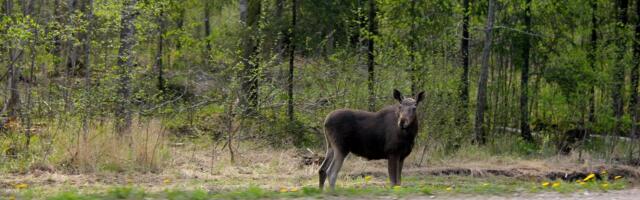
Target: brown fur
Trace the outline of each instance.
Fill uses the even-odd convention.
[[[331,189],[335,189],[335,182],[339,171],[346,156],[350,153],[372,160],[379,159],[388,159],[388,170],[392,185],[400,185],[402,168],[404,160],[411,152],[418,129],[419,125],[417,120],[416,109],[417,104],[423,99],[424,92],[419,93],[415,99],[409,98],[403,98],[399,91],[394,90],[394,97],[399,103],[388,106],[377,112],[369,112],[357,110],[345,109],[341,109],[331,112],[326,118],[324,124],[327,147],[327,153],[319,171],[319,185],[322,190],[328,174]]]

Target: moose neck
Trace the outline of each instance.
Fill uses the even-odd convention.
[[[414,117],[412,120],[411,124],[409,124],[406,128],[398,127],[400,130],[402,136],[407,137],[414,137],[417,135],[417,131],[419,126],[417,119],[417,117]]]

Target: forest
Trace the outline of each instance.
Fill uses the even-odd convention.
[[[394,103],[394,88],[411,97],[425,90],[424,100],[417,107],[419,129],[413,150],[405,165],[409,174],[404,182],[410,186],[387,188],[386,161],[370,161],[350,155],[340,176],[338,196],[445,195],[452,191],[465,194],[519,193],[521,187],[537,191],[560,191],[626,189],[629,183],[640,180],[640,95],[640,1],[616,0],[171,0],[0,0],[0,140],[0,199],[45,199],[52,195],[62,199],[231,199],[324,196],[317,188],[317,171],[326,150],[324,120],[331,111],[345,107],[374,112]],[[59,193],[59,188],[90,184],[85,188]],[[555,173],[565,173],[562,184],[556,181]],[[534,183],[519,176],[541,177]],[[497,184],[486,190],[486,182]]]

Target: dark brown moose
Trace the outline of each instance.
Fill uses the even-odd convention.
[[[420,92],[415,98],[405,98],[399,91],[394,89],[393,94],[398,103],[393,105],[388,106],[377,112],[369,112],[357,110],[343,109],[336,110],[330,113],[326,118],[324,123],[325,137],[327,144],[327,150],[326,157],[321,166],[319,172],[319,186],[322,190],[328,174],[330,187],[332,191],[335,189],[335,184],[338,174],[345,158],[350,153],[352,153],[370,160],[388,159],[388,171],[390,179],[392,185],[401,185],[401,175],[404,159],[411,153],[415,138],[419,127],[416,112],[416,106],[424,99],[424,92]]]

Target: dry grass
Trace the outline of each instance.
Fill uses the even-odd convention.
[[[57,191],[63,188],[77,188],[83,191],[98,191],[115,185],[140,187],[149,192],[171,189],[201,189],[211,191],[225,191],[254,186],[275,191],[283,187],[300,187],[317,185],[317,165],[304,165],[302,156],[309,152],[291,149],[275,149],[268,147],[256,148],[254,143],[242,142],[236,150],[236,162],[231,164],[227,149],[221,150],[222,144],[215,145],[217,151],[212,151],[213,146],[205,142],[189,144],[170,145],[163,135],[161,130],[151,123],[132,138],[149,137],[151,141],[165,144],[152,145],[138,142],[129,147],[116,139],[112,139],[105,143],[89,143],[81,148],[91,149],[78,156],[83,163],[95,163],[84,165],[94,170],[102,165],[115,162],[123,167],[144,165],[163,169],[156,171],[133,170],[129,171],[111,171],[97,170],[92,173],[70,174],[63,171],[22,174],[0,174],[0,188],[13,189],[16,184],[26,183],[40,191]],[[638,177],[638,169],[622,166],[609,166],[599,161],[579,162],[575,156],[540,159],[520,159],[512,157],[490,156],[477,152],[475,157],[464,154],[456,154],[446,159],[427,158],[421,167],[417,165],[421,156],[418,151],[409,157],[406,163],[404,177],[413,177],[437,176],[450,174],[481,177],[490,176],[507,176],[529,180],[538,180],[545,179],[547,174],[558,172],[590,171],[603,168],[613,171],[622,169],[636,175],[624,175]],[[387,185],[386,161],[368,161],[350,154],[344,166],[338,184],[339,188],[362,185],[364,175],[371,175],[375,178],[369,184],[380,185]],[[315,150],[319,154],[323,154],[321,150]],[[162,151],[168,154],[163,157]],[[132,149],[134,153],[126,152]],[[115,156],[122,156],[120,160]],[[165,150],[159,151],[152,148]]]
[[[315,152],[315,156],[324,155],[324,149],[303,150],[289,149],[278,149],[247,141],[238,142],[234,141],[235,163],[231,163],[228,150],[223,143],[212,143],[208,137],[193,138],[183,143],[168,137],[159,121],[152,121],[143,123],[135,123],[130,135],[123,137],[113,133],[109,123],[94,127],[86,135],[79,129],[69,132],[69,128],[48,128],[38,135],[41,139],[35,140],[32,152],[48,152],[42,157],[35,157],[30,163],[29,171],[18,173],[0,173],[0,189],[17,192],[16,185],[23,183],[29,184],[29,188],[43,194],[71,188],[88,193],[107,190],[115,186],[134,186],[149,192],[177,189],[201,189],[205,191],[229,191],[256,186],[271,191],[277,191],[282,188],[316,187],[318,164],[307,165],[303,164],[304,157],[313,156],[310,152]],[[640,171],[633,167],[607,165],[604,160],[596,159],[584,153],[579,159],[577,155],[537,158],[524,158],[507,155],[494,155],[484,148],[467,146],[450,155],[441,154],[434,148],[428,148],[421,166],[422,146],[417,146],[405,162],[404,183],[411,185],[415,180],[430,176],[453,175],[480,177],[505,176],[520,179],[537,181],[549,178],[549,174],[567,174],[577,172],[589,172],[607,168],[612,173],[619,173],[630,178],[640,177]],[[372,176],[371,185],[388,185],[387,180],[386,160],[369,161],[350,154],[344,165],[338,183],[338,187],[355,187],[362,186],[365,176]]]
[[[87,134],[78,129],[74,137],[60,137],[55,141],[53,149],[61,152],[55,152],[53,156],[60,156],[59,168],[73,172],[86,173],[100,171],[112,171],[117,172],[132,171],[148,171],[152,172],[159,171],[162,167],[163,163],[166,158],[163,154],[167,147],[166,134],[159,121],[154,120],[146,123],[135,123],[129,134],[121,135],[114,133],[111,128],[111,124],[105,124],[99,127],[90,128]]]
[[[25,139],[24,134],[14,133],[0,136],[0,149],[8,148],[12,152],[19,152],[15,154],[9,154],[8,151],[0,152],[0,172],[18,173],[22,174],[31,173],[55,172],[66,174],[88,173],[109,171],[114,172],[136,171],[145,172],[157,172],[162,169],[167,158],[167,136],[159,121],[153,120],[146,122],[135,123],[130,134],[120,135],[113,132],[112,123],[102,123],[91,127],[85,132],[80,124],[69,120],[73,122],[52,123],[39,129],[32,138],[28,149],[24,144]]]

